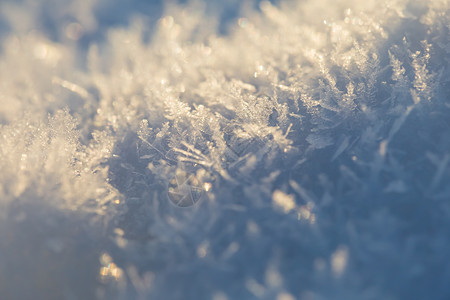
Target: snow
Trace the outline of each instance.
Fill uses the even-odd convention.
[[[0,299],[311,299],[450,299],[450,245],[450,121],[450,55],[450,4],[447,0],[335,1],[188,1],[24,0],[0,2],[0,267]]]

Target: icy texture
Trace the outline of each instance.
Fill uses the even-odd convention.
[[[420,1],[298,1],[243,3],[238,11],[236,2],[196,2],[164,4],[152,1],[115,1],[26,0],[0,2],[0,39],[0,299],[311,299],[450,299],[450,290],[450,70],[450,4],[447,0]]]

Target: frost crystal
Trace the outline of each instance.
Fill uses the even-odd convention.
[[[450,3],[444,0],[416,1],[401,0],[381,1],[257,1],[239,4],[235,1],[180,1],[162,5],[160,1],[52,0],[0,2],[0,211],[0,295],[6,299],[445,299],[450,297],[449,233],[450,165],[450,84]]]

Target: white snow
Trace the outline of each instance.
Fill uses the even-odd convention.
[[[0,299],[341,299],[450,299],[450,187],[450,81],[450,2],[446,0],[336,1],[325,0],[243,1],[204,1],[86,0],[3,0],[0,9]]]

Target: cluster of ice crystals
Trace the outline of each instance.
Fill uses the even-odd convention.
[[[117,8],[107,1],[8,1],[0,4],[5,19],[0,24],[0,294],[8,298],[125,299],[443,299],[450,297],[448,252],[450,155],[450,67],[450,5],[447,0],[418,1],[304,1],[258,2],[258,6],[243,4],[240,14],[225,24],[211,7],[226,8],[226,4],[193,2],[167,5],[155,23],[144,15],[158,4],[142,1],[118,1]],[[122,20],[112,27],[106,12]],[[21,289],[21,279],[30,282],[30,289]],[[176,194],[177,200],[190,199],[192,206],[170,198]],[[144,9],[138,15],[132,5]]]

